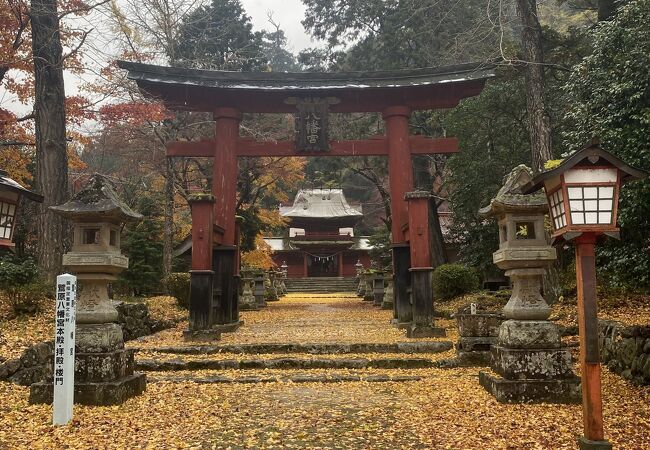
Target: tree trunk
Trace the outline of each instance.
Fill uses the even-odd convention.
[[[523,54],[526,64],[524,70],[525,74],[526,96],[533,170],[536,173],[542,172],[545,162],[552,158],[551,143],[551,133],[550,118],[546,110],[544,94],[544,73],[543,62],[542,33],[537,13],[536,0],[516,0],[517,11],[522,24],[522,33],[521,38]]]
[[[173,223],[174,201],[174,179],[173,162],[171,158],[166,158],[165,167],[166,172],[165,187],[164,227],[163,266],[162,264],[163,279],[165,279],[171,274],[172,270],[173,242]]]
[[[51,212],[48,208],[65,202],[68,198],[68,162],[66,149],[65,100],[62,64],[62,50],[56,0],[32,0],[30,9],[35,82],[35,101],[34,105],[36,150],[36,190],[44,196],[44,200],[36,217],[38,238],[38,260],[44,276],[50,281],[61,272],[64,245],[67,235],[67,225],[62,217]]]

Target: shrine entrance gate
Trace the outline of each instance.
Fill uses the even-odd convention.
[[[413,337],[432,335],[433,296],[431,286],[432,259],[428,223],[429,194],[413,190],[413,172],[412,155],[458,152],[458,144],[455,138],[431,138],[409,135],[409,118],[412,111],[451,108],[462,99],[480,94],[487,79],[494,76],[493,68],[484,64],[467,64],[436,68],[378,72],[300,73],[246,73],[176,68],[121,61],[118,66],[128,71],[128,78],[134,80],[145,95],[163,100],[169,109],[213,113],[216,137],[212,140],[168,143],[167,157],[213,157],[212,195],[195,196],[190,202],[192,211],[192,254],[190,320],[190,331],[213,330],[228,331],[240,326],[237,289],[239,273],[238,227],[235,216],[238,157],[269,156],[387,156],[391,199],[393,268],[395,289],[394,316],[399,324],[412,324]],[[242,113],[294,113],[297,121],[296,139],[292,141],[261,142],[239,136],[239,127]],[[385,123],[385,135],[365,140],[329,140],[327,134],[328,113],[350,113],[354,112],[380,112]]]

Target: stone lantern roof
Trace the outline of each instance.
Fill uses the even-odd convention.
[[[72,219],[89,219],[101,221],[107,220],[124,222],[134,220],[141,219],[142,215],[134,211],[119,198],[112,183],[105,177],[99,174],[94,174],[85,188],[80,191],[69,201],[61,205],[49,207],[50,209],[67,218]]]
[[[514,168],[504,179],[504,184],[489,204],[479,210],[479,214],[484,217],[489,217],[494,216],[508,212],[531,213],[544,213],[548,211],[548,206],[546,196],[542,190],[529,194],[524,194],[522,188],[532,181],[533,177],[533,173],[530,168],[523,164]]]

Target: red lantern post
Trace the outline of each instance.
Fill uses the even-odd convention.
[[[523,189],[524,193],[531,193],[543,186],[547,197],[554,231],[552,237],[556,240],[561,238],[575,243],[578,301],[578,319],[580,339],[580,351],[584,436],[579,439],[580,449],[602,450],[611,449],[611,445],[604,437],[600,357],[598,334],[595,252],[596,239],[602,235],[618,237],[619,231],[616,214],[621,183],[647,177],[647,172],[630,166],[613,155],[600,148],[596,141],[589,146],[575,153],[566,159],[556,168],[539,174]]]

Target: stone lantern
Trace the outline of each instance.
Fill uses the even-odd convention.
[[[393,277],[392,273],[387,273],[384,278],[384,293],[381,305],[381,309],[393,310],[394,305],[394,292]]]
[[[281,277],[280,284],[281,290],[283,295],[286,295],[288,293],[286,283],[286,281],[288,277],[288,266],[285,260],[283,263],[280,268],[281,268]]]
[[[119,199],[111,183],[103,176],[95,174],[86,187],[65,204],[51,207],[53,211],[69,219],[73,227],[73,243],[71,251],[63,255],[63,264],[69,271],[77,276],[79,289],[76,319],[75,402],[96,405],[119,404],[131,397],[143,393],[146,383],[144,374],[134,372],[134,350],[125,350],[121,326],[117,323],[118,313],[108,296],[107,284],[117,279],[117,274],[128,267],[128,258],[120,252],[120,229],[124,222],[141,219],[141,215],[133,211]],[[30,400],[38,402],[51,402],[51,384],[33,384]]]
[[[512,280],[513,286],[512,296],[502,311],[507,320],[500,325],[497,344],[492,346],[491,367],[499,376],[493,376],[485,372],[480,373],[480,383],[501,402],[521,402],[538,401],[570,403],[580,401],[579,379],[573,374],[571,354],[568,349],[562,347],[558,326],[548,321],[551,311],[541,294],[542,280],[546,267],[556,259],[556,250],[547,243],[544,227],[544,214],[548,210],[545,196],[541,194],[523,195],[521,188],[532,179],[532,171],[523,164],[512,170],[505,180],[504,185],[488,206],[480,210],[481,215],[494,217],[498,220],[500,247],[493,255],[493,261]]]
[[[258,310],[259,308],[254,292],[254,274],[252,269],[243,269],[240,271],[241,275],[241,280],[239,298],[239,304],[240,310]]]

